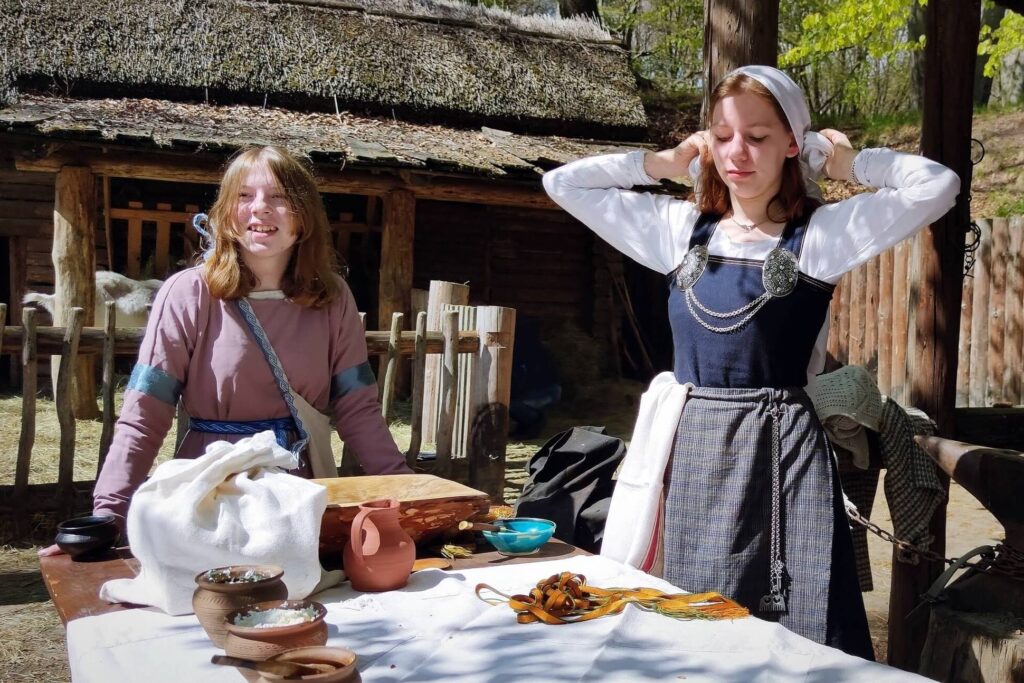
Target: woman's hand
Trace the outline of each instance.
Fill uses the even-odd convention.
[[[695,158],[703,155],[709,148],[710,134],[707,130],[694,133],[674,148],[657,152],[649,152],[645,155],[644,164],[645,172],[655,179],[684,177],[689,175],[689,164]]]
[[[52,545],[42,548],[38,552],[38,557],[46,557],[64,554],[64,551],[59,548],[56,544],[52,544]]]
[[[853,148],[847,136],[838,130],[830,129],[822,129],[819,133],[833,144],[834,148],[833,154],[826,162],[823,170],[828,178],[836,180],[855,181],[852,171],[853,162],[858,151]]]

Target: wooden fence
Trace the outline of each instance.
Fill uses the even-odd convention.
[[[1024,260],[1021,254],[1024,243],[1024,217],[978,220],[982,233],[973,269],[965,280],[962,305],[957,384],[957,406],[963,408],[1022,404],[1024,400],[1022,377],[1024,370]],[[907,374],[907,356],[915,347],[912,314],[920,284],[912,280],[908,269],[913,241],[907,240],[843,277],[834,295],[830,313],[829,354],[841,363],[863,365],[874,375],[881,391],[902,403],[908,403],[910,383]]]
[[[403,315],[395,313],[390,331],[366,331],[368,354],[386,359],[383,382],[378,384],[384,418],[391,416],[400,358],[410,357],[412,381],[411,443],[406,454],[408,464],[424,469],[418,458],[422,449],[424,368],[429,353],[442,356],[435,459],[431,471],[442,476],[457,476],[500,502],[503,496],[515,315],[514,309],[491,306],[476,308],[476,330],[459,331],[457,311],[444,313],[440,332],[427,332],[426,313],[419,313],[414,331],[403,331]],[[107,303],[107,328],[82,328],[83,309],[73,308],[69,327],[37,327],[34,308],[24,309],[21,326],[6,326],[6,304],[0,303],[0,353],[20,353],[23,381],[21,427],[14,480],[11,484],[0,483],[0,515],[23,519],[33,512],[55,512],[65,517],[89,505],[93,481],[73,481],[76,446],[76,422],[72,414],[70,369],[80,354],[102,354],[102,427],[97,474],[112,440],[114,423],[114,360],[116,355],[137,355],[144,328],[116,328],[114,303]],[[35,435],[37,365],[40,356],[60,355],[60,364],[55,399],[60,431],[58,478],[56,482],[29,485],[29,472]],[[461,464],[452,449],[460,384],[472,383],[472,404],[466,412],[469,432],[467,456]],[[342,457],[341,473],[358,473],[358,466],[346,447]],[[459,376],[460,353],[473,357],[468,378]]]

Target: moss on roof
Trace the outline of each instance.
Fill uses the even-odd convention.
[[[583,37],[549,17],[533,28],[481,12],[452,16],[454,4],[405,0],[395,5],[400,12],[384,13],[379,0],[358,3],[333,0],[295,0],[271,3],[240,0],[32,0],[0,0],[0,15],[14,17],[14,34],[8,42],[10,70],[21,83],[55,82],[72,92],[84,85],[113,87],[122,93],[181,99],[208,92],[245,95],[251,100],[271,95],[279,104],[309,108],[312,101],[336,103],[340,109],[358,108],[475,122],[498,121],[506,127],[548,125],[638,131],[647,123],[626,52],[597,33]]]

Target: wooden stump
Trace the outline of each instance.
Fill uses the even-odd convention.
[[[956,611],[945,605],[940,605],[932,609],[925,645],[921,657],[920,674],[936,680],[960,683],[1024,683],[1024,618],[1006,614],[976,613]]]

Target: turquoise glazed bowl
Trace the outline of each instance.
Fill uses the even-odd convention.
[[[555,522],[537,518],[511,518],[495,520],[492,524],[501,528],[497,531],[482,531],[484,538],[496,548],[501,554],[514,556],[534,554],[551,538],[556,528]]]

